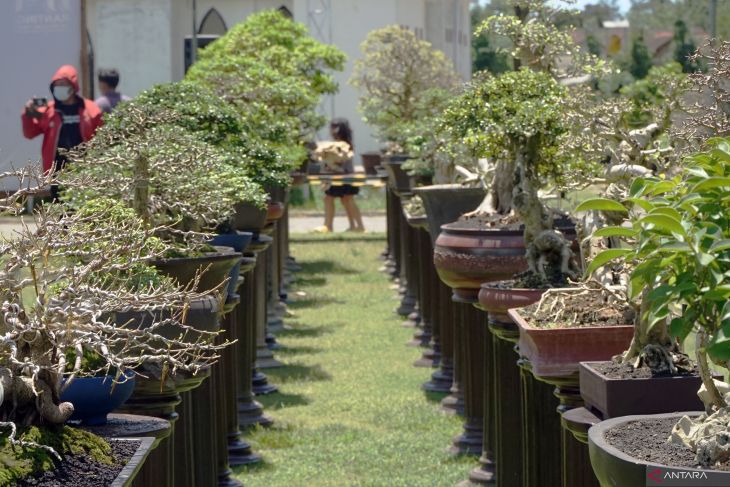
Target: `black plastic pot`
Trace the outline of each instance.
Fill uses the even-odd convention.
[[[671,418],[679,420],[683,415],[698,416],[702,412],[683,412],[667,414],[626,416],[607,420],[592,426],[588,434],[591,463],[601,487],[639,487],[672,485],[679,486],[730,486],[730,472],[726,471],[706,470],[673,467],[644,461],[614,447],[605,440],[606,431],[634,421]],[[649,430],[646,434],[653,434]]]
[[[429,230],[433,245],[441,232],[441,226],[456,220],[463,214],[475,209],[481,202],[485,195],[483,188],[474,188],[466,187],[456,184],[448,184],[444,185],[436,185],[414,188],[413,192],[421,198],[425,207]]]
[[[264,226],[265,227],[268,207],[259,208],[249,203],[239,203],[234,206],[235,212],[232,221],[232,226],[235,230],[255,232],[255,233],[260,231]]]

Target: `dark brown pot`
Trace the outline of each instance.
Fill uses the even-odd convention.
[[[152,265],[162,274],[170,277],[177,281],[180,285],[185,286],[192,282],[200,273],[200,280],[195,291],[203,293],[219,287],[221,292],[227,291],[222,285],[227,279],[231,270],[241,259],[241,254],[228,247],[216,247],[217,253],[207,253],[198,257],[187,257],[163,259],[153,261]]]
[[[386,157],[383,165],[388,172],[388,184],[398,196],[411,191],[411,181],[409,176],[403,168],[403,163],[408,160],[408,156],[402,155],[392,155]]]
[[[591,464],[601,487],[640,487],[670,485],[688,485],[725,486],[730,485],[730,471],[702,470],[690,468],[678,468],[650,462],[631,456],[630,452],[623,452],[606,441],[605,436],[606,432],[611,429],[624,426],[628,423],[636,421],[672,418],[678,420],[684,415],[697,416],[702,412],[682,412],[678,413],[651,415],[636,415],[614,418],[598,423],[589,429],[589,448]],[[649,428],[645,429],[647,435],[654,434]],[[672,472],[677,476],[672,479]],[[666,478],[668,472],[670,477]]]
[[[440,226],[440,233],[435,241],[434,254],[434,262],[440,278],[448,285],[454,289],[455,294],[463,299],[476,300],[482,283],[511,279],[514,275],[527,269],[523,230],[508,230],[496,228],[461,228],[453,222]],[[557,226],[568,238],[575,242],[576,236],[573,224],[566,223]]]
[[[361,154],[362,163],[364,170],[367,175],[376,175],[377,173],[376,167],[381,165],[382,159],[380,152],[374,151],[366,152]]]
[[[578,371],[578,362],[585,361],[608,359],[626,349],[630,345],[634,330],[633,325],[617,326],[602,326],[559,328],[540,328],[531,326],[518,309],[510,309],[508,313],[513,322],[519,327],[520,332],[519,347],[521,355],[530,361],[533,375],[544,377],[563,377],[575,375]]]
[[[700,376],[686,376],[616,379],[609,378],[592,367],[597,362],[582,362],[579,367],[580,391],[586,406],[599,412],[604,419],[640,414],[656,414],[687,410],[699,410],[705,408],[696,394],[702,383]]]
[[[235,212],[232,221],[232,225],[235,230],[258,232],[265,226],[268,212],[267,208],[259,208],[252,204],[248,203],[237,203],[234,207]]]

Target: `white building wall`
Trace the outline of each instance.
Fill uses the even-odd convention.
[[[157,83],[166,82],[172,79],[175,60],[180,54],[172,39],[173,13],[173,3],[180,0],[89,0],[88,5],[88,21],[91,40],[94,51],[95,67],[115,67],[121,72],[120,91],[132,95]]]
[[[310,26],[310,32],[321,41],[330,42],[344,51],[348,58],[344,72],[335,75],[340,87],[339,93],[323,103],[322,108],[328,118],[341,117],[347,118],[353,127],[357,153],[376,150],[379,146],[357,110],[357,93],[347,82],[351,76],[355,60],[361,57],[360,45],[370,31],[395,24],[410,28],[421,38],[427,39],[453,59],[458,72],[466,79],[471,77],[470,47],[469,0],[197,0],[197,20],[199,25],[210,8],[215,8],[220,13],[229,29],[252,13],[261,10],[285,6],[294,14],[294,19]],[[96,67],[114,67],[120,70],[122,80],[120,88],[125,94],[134,95],[156,83],[180,80],[184,75],[184,38],[192,33],[192,0],[89,0],[89,29],[95,52]],[[314,27],[313,18],[323,25],[321,32]],[[329,13],[314,13],[329,5]],[[456,35],[449,36],[447,29],[454,31],[456,25]]]

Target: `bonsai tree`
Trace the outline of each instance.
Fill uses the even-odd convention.
[[[631,268],[628,292],[630,299],[640,300],[634,339],[630,349],[623,355],[622,360],[633,360],[640,356],[654,372],[674,374],[678,372],[679,344],[693,331],[697,336],[696,360],[705,390],[701,396],[706,402],[709,415],[692,422],[686,417],[675,430],[674,438],[695,450],[699,464],[709,468],[729,457],[724,445],[727,434],[728,397],[721,394],[711,374],[710,360],[725,367],[730,366],[730,277],[730,206],[730,139],[711,139],[708,150],[690,157],[680,175],[672,178],[636,178],[623,210],[631,215],[631,228],[615,227],[610,231],[625,234],[630,246],[607,250],[594,260],[588,270],[593,270],[611,260],[618,259]],[[723,420],[718,428],[716,419]]]
[[[335,93],[338,86],[330,72],[343,69],[345,55],[335,47],[321,44],[308,34],[306,26],[293,21],[277,11],[271,10],[251,15],[201,52],[198,60],[186,75],[186,79],[208,86],[227,101],[234,103],[250,128],[248,133],[255,137],[261,136],[283,155],[286,162],[295,167],[307,156],[302,144],[313,137],[315,132],[324,125],[325,120],[317,111],[321,96]]]
[[[107,124],[112,126],[114,131],[120,131],[135,124],[140,111],[156,122],[166,116],[170,118],[164,123],[178,126],[196,134],[204,141],[229,154],[231,162],[255,182],[263,186],[272,185],[284,186],[288,184],[290,165],[262,139],[256,135],[255,129],[234,106],[201,84],[187,81],[158,85],[137,95],[134,99],[118,107],[113,116],[107,119]]]
[[[30,445],[16,437],[16,425],[62,425],[73,413],[73,404],[60,402],[59,396],[62,385],[81,375],[93,375],[97,370],[82,369],[80,360],[86,351],[96,353],[100,359],[99,369],[116,370],[116,381],[126,381],[126,371],[145,363],[155,363],[169,376],[178,371],[196,372],[216,361],[219,352],[226,344],[214,345],[215,333],[203,332],[185,323],[185,311],[190,301],[200,296],[158,277],[144,262],[161,255],[166,246],[152,236],[153,230],[130,210],[110,200],[97,200],[73,213],[66,213],[61,204],[42,209],[34,215],[35,231],[25,225],[16,238],[5,241],[1,249],[3,260],[0,276],[2,295],[2,319],[0,323],[0,426],[9,429],[8,441],[13,444]],[[154,320],[148,327],[140,328],[130,324],[115,323],[106,317],[119,310],[147,310],[169,308],[171,316]],[[173,336],[163,332],[171,327],[180,331]]]
[[[126,123],[116,123],[113,113],[108,125],[100,129],[94,139],[81,150],[72,154],[68,170],[63,173],[62,182],[68,189],[64,195],[73,206],[80,207],[88,200],[100,196],[120,201],[130,208],[166,242],[176,243],[183,252],[194,251],[196,245],[201,243],[209,232],[228,220],[238,202],[253,202],[262,208],[266,201],[266,194],[238,168],[235,153],[225,152],[202,140],[198,134],[170,124],[170,120],[175,120],[176,114],[155,108],[152,113],[128,104],[121,116],[128,118]]]
[[[450,60],[441,52],[433,48],[430,43],[416,37],[414,33],[399,26],[390,26],[370,32],[361,46],[364,57],[356,61],[350,84],[360,91],[359,109],[365,119],[375,130],[376,136],[383,142],[390,142],[403,149],[412,126],[422,120],[440,113],[451,94],[458,87],[458,77]]]

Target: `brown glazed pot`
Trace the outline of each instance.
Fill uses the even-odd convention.
[[[442,225],[434,249],[434,263],[440,278],[453,289],[456,295],[465,300],[476,300],[482,283],[492,282],[509,279],[527,269],[523,230],[510,230],[495,228],[459,228],[454,222]],[[576,245],[576,236],[574,226],[566,222],[565,224],[558,224],[557,228],[561,231]]]
[[[285,205],[281,202],[269,202],[266,217],[266,223],[270,223],[281,219],[284,213]]]
[[[236,252],[231,247],[215,247],[217,252],[207,253],[201,256],[163,259],[152,261],[152,265],[164,275],[168,276],[185,286],[192,282],[200,272],[200,280],[195,291],[202,293],[212,290],[222,285],[227,279],[231,270],[241,259],[241,254]],[[220,287],[221,292],[225,292],[226,288]]]
[[[362,163],[364,170],[365,174],[370,175],[376,175],[377,173],[376,167],[381,165],[382,159],[381,153],[377,151],[373,151],[367,152],[361,154]]]
[[[587,408],[598,411],[604,419],[639,414],[657,414],[688,410],[702,410],[704,406],[696,394],[702,383],[700,376],[685,376],[615,379],[607,377],[592,367],[597,362],[581,362],[579,366],[580,391]]]
[[[701,412],[676,412],[669,414],[624,416],[603,421],[591,427],[588,434],[590,458],[593,469],[601,487],[639,487],[671,485],[680,486],[730,486],[730,471],[704,470],[692,468],[679,468],[650,462],[631,456],[631,452],[622,451],[607,442],[605,438],[606,433],[609,429],[626,427],[627,423],[670,418],[678,420],[685,415],[692,417],[700,416]],[[649,428],[645,428],[646,435],[654,434]]]
[[[232,225],[235,230],[242,231],[250,231],[257,232],[265,226],[267,218],[268,208],[259,208],[252,204],[248,203],[239,203],[234,206],[235,212],[232,221]]]
[[[519,345],[520,353],[530,361],[533,375],[544,377],[564,377],[574,375],[578,372],[578,362],[609,359],[625,350],[630,345],[634,331],[633,325],[560,328],[540,328],[531,326],[517,309],[510,309],[508,313],[513,322],[519,327],[520,333]]]

